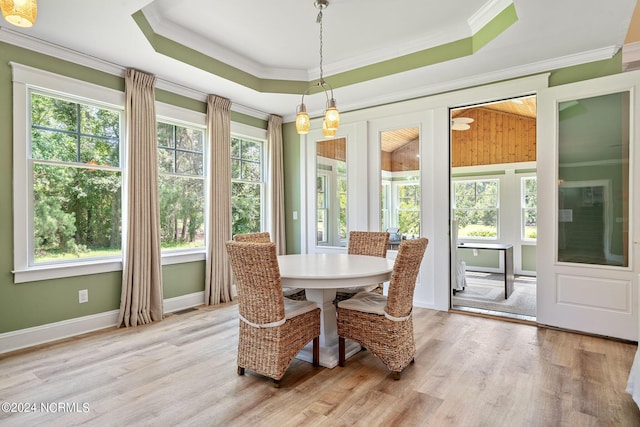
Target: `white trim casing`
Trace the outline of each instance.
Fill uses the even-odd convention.
[[[13,128],[13,165],[14,243],[14,283],[63,277],[122,270],[121,260],[107,259],[96,263],[82,262],[71,265],[40,266],[36,267],[30,266],[29,254],[33,252],[31,236],[32,232],[28,212],[32,211],[32,179],[29,168],[14,165],[27,165],[30,149],[29,143],[30,115],[28,98],[29,88],[40,88],[44,91],[69,95],[103,105],[110,108],[123,111],[125,99],[124,93],[22,65],[15,63],[10,63],[13,75],[13,109],[14,113]]]

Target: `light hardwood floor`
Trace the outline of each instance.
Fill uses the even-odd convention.
[[[625,390],[627,378],[637,346],[633,344],[480,317],[415,308],[414,317],[417,352],[415,362],[404,371],[399,381],[394,381],[384,366],[365,350],[348,360],[345,368],[313,368],[310,363],[294,360],[277,390],[270,381],[249,372],[244,376],[237,376],[235,363],[238,325],[236,303],[168,316],[164,321],[142,327],[103,331],[24,351],[0,356],[0,402],[36,403],[36,413],[0,413],[0,425],[17,426],[53,425],[128,426],[353,426],[640,426],[640,411]],[[58,403],[78,412],[63,411]],[[50,413],[41,411],[41,402]]]

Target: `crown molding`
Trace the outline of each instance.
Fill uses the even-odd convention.
[[[112,75],[120,77],[124,77],[126,72],[126,67],[108,62],[83,53],[75,51],[8,29],[4,27],[0,27],[0,42],[4,42],[32,51],[45,55],[50,56]],[[182,96],[200,101],[206,102],[208,95],[200,91],[162,79],[156,79],[156,89],[164,90]],[[262,111],[235,103],[234,104],[232,99],[232,111],[240,113],[263,120],[268,120],[269,114]]]
[[[138,22],[139,26],[148,26],[152,33],[181,45],[257,78],[283,81],[313,81],[320,76],[319,65],[309,69],[279,68],[268,66],[231,50],[220,44],[192,32],[164,18],[160,13],[154,3],[150,3],[135,14],[145,23]],[[324,64],[325,76],[340,74],[418,52],[427,50],[472,37],[480,31],[513,4],[512,0],[489,0],[465,22],[456,27],[448,28],[446,33],[430,34],[420,38],[414,38],[403,43],[384,48],[376,47],[344,60]],[[172,56],[167,51],[165,55]]]
[[[395,103],[411,99],[424,97],[488,84],[552,71],[595,61],[610,59],[619,50],[619,46],[608,46],[603,48],[529,64],[477,75],[471,77],[434,84],[413,87],[409,89],[396,91],[375,97],[368,97],[364,100],[347,104],[343,103],[341,110],[345,112],[365,109],[383,105]],[[402,79],[413,78],[407,75],[420,70],[413,70],[402,74]],[[311,117],[320,116],[321,111],[308,111]],[[288,115],[283,119],[287,122],[295,120],[295,115]]]
[[[48,42],[42,40],[4,27],[0,27],[0,41],[4,42],[39,53],[84,66],[113,75],[120,76],[124,76],[126,68],[70,49],[61,47],[58,45]]]

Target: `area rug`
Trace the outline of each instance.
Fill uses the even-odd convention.
[[[528,316],[536,317],[536,277],[524,276],[516,276],[514,282],[514,290],[508,299],[504,299],[504,276],[500,274],[467,271],[466,276],[467,285],[464,291],[457,291],[455,296],[452,296],[452,305]]]

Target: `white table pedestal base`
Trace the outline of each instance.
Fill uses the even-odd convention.
[[[321,310],[320,360],[320,365],[328,368],[332,368],[338,365],[338,339],[337,330],[336,309],[333,303],[336,295],[336,289],[305,289],[306,296],[307,300],[315,302]],[[351,341],[346,341],[345,346],[345,358],[348,358],[360,351],[361,347],[358,343]],[[295,357],[309,362],[313,362],[312,353],[312,343],[310,343]]]
[[[328,368],[332,368],[338,365],[339,360],[338,357],[338,344],[334,346],[328,347],[320,347],[320,366]],[[358,343],[347,340],[345,343],[345,359],[347,359],[360,351],[361,347]],[[301,350],[295,358],[312,363],[313,360],[312,355],[312,343],[310,343]]]

